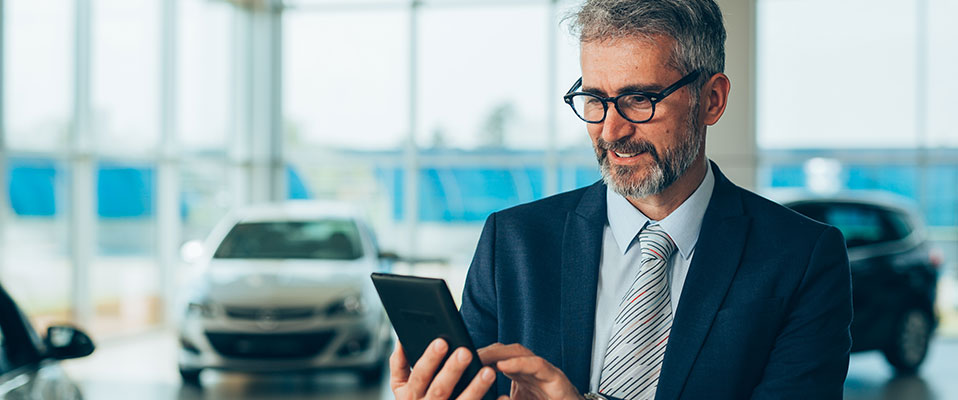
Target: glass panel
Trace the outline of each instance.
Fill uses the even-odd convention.
[[[284,15],[284,116],[285,122],[284,151],[289,166],[287,171],[289,199],[319,198],[351,203],[367,213],[385,248],[394,249],[397,235],[392,234],[401,217],[401,195],[393,195],[401,190],[402,178],[398,168],[402,159],[400,148],[408,138],[409,120],[409,12],[406,8],[368,9],[362,12],[332,11],[319,13],[289,12]]]
[[[180,164],[180,179],[179,183],[182,225],[180,236],[182,243],[176,276],[177,288],[182,289],[176,293],[176,299],[181,299],[191,294],[187,291],[195,285],[202,271],[194,264],[203,252],[213,250],[194,245],[204,243],[213,228],[234,204],[232,194],[229,189],[230,179],[230,169],[226,161],[215,159],[189,159]],[[179,313],[183,310],[176,309],[173,313]],[[186,243],[193,243],[187,247]]]
[[[869,208],[849,206],[833,206],[825,210],[825,222],[838,228],[845,237],[846,243],[849,248],[884,241],[889,239],[888,234],[882,228],[880,216],[875,210]]]
[[[64,168],[52,158],[36,157],[32,158],[10,157],[7,161],[9,187],[4,189],[3,195],[9,196],[9,210],[0,210],[6,216],[4,225],[0,227],[0,281],[26,314],[31,315],[38,329],[43,329],[52,322],[70,321],[72,314],[71,301],[73,270],[68,247],[68,230],[69,214],[64,202],[69,198],[65,192],[69,178]]]
[[[590,149],[592,145],[586,130],[586,123],[576,117],[572,109],[563,101],[562,97],[581,75],[578,37],[571,34],[568,21],[560,23],[561,19],[581,8],[581,3],[564,1],[559,4],[556,20],[553,24],[556,31],[556,55],[557,81],[553,83],[556,96],[552,101],[557,110],[557,132],[560,149]]]
[[[388,11],[307,13],[288,13],[284,15],[284,92],[285,148],[292,157],[316,158],[314,151],[319,148],[358,149],[382,149],[397,148],[406,140],[409,125],[408,64],[408,11]]]
[[[760,148],[913,147],[917,145],[915,100],[916,90],[915,7],[913,3],[890,0],[852,0],[838,2],[827,0],[786,1],[766,0],[758,2],[757,53],[758,74],[757,89],[757,132]]]
[[[155,223],[155,168],[151,165],[103,161],[97,167],[97,201],[96,254],[91,270],[91,292],[96,314],[92,330],[101,334],[113,334],[134,332],[159,322],[162,302],[159,297],[159,277],[155,259],[156,228]]]
[[[176,23],[179,30],[177,34],[177,98],[178,138],[180,147],[189,152],[225,152],[230,121],[231,81],[233,76],[232,47],[232,29],[233,7],[224,2],[212,2],[205,0],[186,0],[179,2],[179,17]]]
[[[929,167],[925,172],[926,193],[924,214],[930,226],[958,228],[958,164],[950,165],[937,165]],[[958,160],[958,151],[952,154],[952,160]],[[958,242],[951,247],[958,251]],[[958,260],[957,256],[951,260]]]
[[[330,220],[249,222],[238,224],[228,233],[214,253],[214,258],[238,259],[307,259],[354,260],[362,257],[363,253],[358,228],[352,220]]]
[[[403,216],[402,211],[402,190],[403,177],[397,157],[375,153],[363,155],[378,160],[380,164],[374,165],[358,160],[358,156],[349,155],[328,163],[321,163],[308,159],[294,159],[289,167],[288,172],[291,199],[327,199],[348,203],[363,211],[376,232],[382,247],[386,249],[395,249],[402,239],[398,233]]]
[[[888,224],[890,239],[897,240],[904,238],[910,234],[914,229],[906,216],[897,212],[884,212],[883,214]]]
[[[547,64],[546,35],[550,19],[546,5],[515,5],[490,7],[423,7],[420,20],[419,47],[419,93],[418,115],[420,123],[416,142],[423,147],[437,148],[450,147],[471,149],[478,148],[544,148],[546,138],[546,107],[554,101],[547,98]],[[491,24],[510,29],[490,29]]]
[[[927,31],[928,35],[928,62],[926,66],[928,90],[928,147],[958,147],[958,113],[954,112],[954,94],[958,92],[958,76],[953,71],[958,62],[958,24],[954,24],[954,16],[958,14],[958,2],[951,0],[928,0],[929,7]]]
[[[73,1],[59,0],[40,2],[29,0],[9,0],[3,2],[5,51],[4,64],[4,108],[6,143],[8,147],[14,149],[48,151],[65,147],[71,123],[73,101],[72,97],[74,25]]]
[[[366,7],[370,10],[374,10],[381,7],[388,6],[408,6],[413,0],[285,0],[282,5],[292,11],[300,11],[300,9],[316,9],[323,10],[323,7],[331,8],[336,7],[348,8],[357,6]]]
[[[420,220],[426,222],[465,222],[482,223],[490,213],[519,204],[532,201],[542,197],[544,173],[541,167],[510,167],[489,165],[481,167],[447,167],[425,168],[420,171],[420,203],[419,212]]]
[[[92,4],[92,110],[91,123],[98,150],[108,153],[119,153],[125,155],[150,151],[156,147],[159,135],[160,26],[160,2],[147,0],[94,0]]]
[[[183,241],[198,240],[204,240],[213,228],[234,204],[229,189],[229,169],[225,161],[217,160],[190,160],[181,164],[180,171],[180,183],[183,224],[181,237]]]

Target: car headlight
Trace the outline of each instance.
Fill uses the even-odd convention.
[[[350,316],[358,316],[364,314],[367,308],[361,296],[357,295],[351,295],[332,303],[327,309],[326,315],[331,317]]]
[[[187,312],[187,316],[199,316],[203,318],[212,318],[216,316],[216,309],[214,305],[210,302],[205,300],[200,300],[198,301],[190,301],[188,305]]]

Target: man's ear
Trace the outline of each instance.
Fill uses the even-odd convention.
[[[725,110],[730,90],[730,82],[727,76],[722,73],[717,73],[710,78],[703,87],[700,101],[702,105],[702,115],[704,124],[711,126],[718,122]]]

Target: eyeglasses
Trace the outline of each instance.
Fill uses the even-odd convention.
[[[563,97],[564,101],[570,106],[579,118],[588,123],[600,123],[605,120],[609,106],[612,102],[619,114],[628,121],[635,123],[643,123],[652,119],[655,111],[655,105],[669,95],[698,78],[701,72],[697,70],[690,73],[658,93],[635,91],[626,92],[614,97],[604,97],[591,93],[575,91],[583,85],[581,76]]]

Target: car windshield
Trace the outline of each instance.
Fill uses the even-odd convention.
[[[912,229],[906,218],[895,213],[884,211],[874,206],[862,204],[820,203],[805,203],[791,206],[795,210],[809,217],[836,227],[841,231],[846,240],[846,247],[851,248],[902,239],[909,234]]]
[[[302,221],[252,222],[237,224],[227,235],[214,254],[214,258],[289,259],[316,259],[351,260],[360,258],[363,254],[358,230],[354,221],[329,219],[327,220]]]

